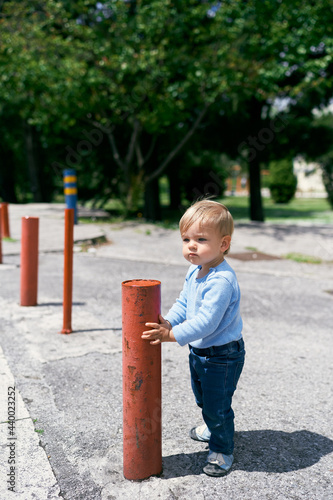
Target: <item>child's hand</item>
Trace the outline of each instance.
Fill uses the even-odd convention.
[[[150,344],[154,345],[159,344],[163,342],[176,342],[170,323],[165,320],[160,314],[159,316],[159,323],[147,323],[144,325],[152,329],[151,330],[143,332],[141,337],[142,339],[151,340]]]

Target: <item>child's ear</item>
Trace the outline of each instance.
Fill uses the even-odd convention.
[[[231,236],[229,235],[227,235],[222,238],[221,246],[221,250],[224,252],[227,251],[230,246],[231,242]]]

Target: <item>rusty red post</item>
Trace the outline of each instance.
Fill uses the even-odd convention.
[[[2,264],[2,233],[1,229],[2,225],[1,223],[2,213],[2,208],[0,204],[0,264]]]
[[[8,209],[8,203],[4,202],[2,202],[1,205],[1,212],[2,224],[1,223],[2,230],[1,228],[3,238],[10,238],[9,222]]]
[[[158,322],[158,315],[160,314],[161,300],[160,282],[156,280],[131,280],[122,282],[122,286],[123,362],[123,470],[125,479],[140,480],[162,473],[161,403],[161,345],[151,345],[149,341],[141,339],[142,332],[146,330],[145,322]]]
[[[38,271],[38,249],[39,217],[28,217],[22,217],[21,248],[21,270],[20,303],[21,306],[33,306],[37,305]]]
[[[73,253],[74,231],[74,208],[69,209],[65,209],[65,227],[64,250],[64,276],[63,299],[63,328],[60,333],[67,334],[72,333],[72,299],[73,277]]]

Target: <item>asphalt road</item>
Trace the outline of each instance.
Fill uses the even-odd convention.
[[[140,277],[162,281],[162,312],[167,312],[182,287],[187,265],[175,252],[179,241],[175,233],[144,226],[107,227],[95,226],[80,229],[86,239],[104,231],[113,243],[75,254],[72,321],[73,334],[61,336],[62,316],[63,257],[57,232],[50,230],[39,257],[38,307],[19,306],[20,259],[18,241],[5,244],[4,263],[0,267],[0,320],[1,425],[0,498],[91,500],[134,499],[192,500],[229,499],[298,499],[316,500],[333,498],[332,367],[333,265],[329,262],[319,265],[301,264],[284,260],[246,261],[230,257],[229,262],[237,272],[242,294],[242,311],[246,349],[246,363],[234,399],[236,435],[235,462],[232,472],[224,478],[210,478],[202,472],[207,453],[207,445],[190,440],[188,433],[192,426],[201,423],[201,416],[191,392],[187,348],[172,344],[162,345],[162,391],[163,473],[140,482],[126,480],[122,474],[121,281]],[[236,226],[234,252],[246,252],[247,245],[272,254],[277,247],[276,227]],[[305,248],[311,240],[310,228],[297,228],[297,238],[292,227],[284,236],[288,248]],[[14,386],[16,398],[15,442],[10,438],[8,425],[8,388]],[[330,256],[330,228],[313,228],[321,233],[315,245],[324,245]],[[15,452],[15,493],[8,491],[11,451]],[[62,218],[45,213],[50,227],[61,226]],[[19,239],[18,219],[11,226]]]

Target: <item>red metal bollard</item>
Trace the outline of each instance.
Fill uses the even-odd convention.
[[[2,212],[2,208],[0,204],[0,264],[2,264],[2,235],[1,228],[2,226],[1,221],[2,223],[1,219],[2,215],[1,216]]]
[[[22,217],[21,251],[21,277],[20,300],[20,306],[33,306],[37,305],[38,271],[38,244],[39,222],[39,217],[30,217]]]
[[[64,250],[64,277],[63,300],[63,328],[60,333],[67,334],[72,333],[72,299],[73,277],[73,258],[74,226],[74,209],[65,209],[65,227]]]
[[[160,282],[156,280],[130,280],[122,282],[123,364],[123,471],[125,479],[138,480],[162,473],[162,443],[161,420],[161,345],[152,345],[146,340],[141,339],[142,332],[146,330],[145,322],[158,322],[158,315],[160,314],[161,300]]]
[[[2,202],[1,205],[1,211],[2,225],[1,223],[2,229],[1,228],[2,233],[2,237],[5,238],[10,238],[9,222],[8,211],[8,203],[4,202]]]

